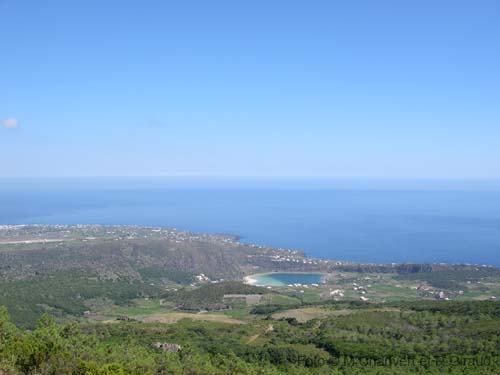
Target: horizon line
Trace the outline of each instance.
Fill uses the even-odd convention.
[[[413,176],[396,176],[392,177],[384,176],[329,176],[307,175],[240,175],[206,174],[171,174],[169,175],[66,175],[52,175],[36,176],[32,175],[12,176],[0,176],[0,179],[80,179],[119,178],[209,178],[232,179],[304,179],[327,180],[382,180],[393,181],[395,180],[414,181],[500,181],[500,177],[483,177],[471,176],[455,177]]]

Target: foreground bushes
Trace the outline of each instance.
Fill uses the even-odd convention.
[[[488,302],[466,303],[462,306],[445,302],[416,305],[400,304],[398,309],[385,310],[368,306],[352,310],[351,314],[315,320],[302,324],[295,322],[254,319],[243,325],[233,325],[186,320],[170,325],[131,322],[111,324],[85,325],[72,322],[62,325],[56,323],[53,317],[44,314],[33,331],[25,331],[12,324],[5,308],[0,308],[0,373],[12,375],[24,374],[51,375],[69,374],[82,375],[137,375],[141,374],[212,375],[345,374],[480,374],[500,374],[500,320],[496,304]],[[179,343],[183,349],[177,353],[168,353],[153,347],[153,342]]]

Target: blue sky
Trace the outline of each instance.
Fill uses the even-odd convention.
[[[500,178],[500,4],[497,0],[343,1],[146,1],[50,1],[0,0],[0,156],[0,176],[110,176],[163,175],[288,176],[409,178]]]

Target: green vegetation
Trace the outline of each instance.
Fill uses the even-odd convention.
[[[228,308],[228,304],[224,302],[223,297],[227,294],[258,294],[269,293],[265,288],[263,288],[244,284],[240,282],[231,281],[225,282],[204,285],[196,289],[190,290],[183,289],[178,291],[168,293],[162,296],[165,300],[174,302],[177,308],[184,310],[193,310],[197,311],[202,310],[219,310]]]
[[[389,374],[498,374],[500,370],[500,307],[498,302],[455,302],[438,301],[425,304],[392,304],[375,310],[370,304],[357,305],[354,309],[300,323],[294,319],[270,320],[252,319],[241,325],[207,322],[184,319],[169,325],[155,323],[125,322],[113,324],[56,324],[52,318],[46,315],[38,322],[36,329],[30,332],[21,330],[10,323],[5,309],[0,310],[0,371],[10,374],[177,374],[203,375],[232,374]],[[169,353],[154,346],[156,342],[178,344],[182,349],[178,352]],[[326,304],[323,309],[335,309],[340,306]]]
[[[289,374],[332,375],[344,374],[392,375],[415,374],[499,374],[500,367],[500,270],[486,267],[434,265],[374,265],[344,264],[306,259],[302,253],[238,244],[231,237],[193,234],[174,230],[137,227],[65,226],[5,227],[0,234],[0,316],[0,375],[52,375],[67,374],[84,375],[167,374],[178,375]],[[238,280],[257,271],[323,272],[329,275],[324,284],[298,285],[264,288],[244,284]]]
[[[87,274],[81,273],[58,272],[51,276],[46,276],[31,280],[12,281],[0,282],[0,306],[6,306],[12,314],[14,323],[20,326],[32,328],[41,315],[47,312],[57,317],[63,318],[67,316],[81,316],[89,309],[86,304],[87,300],[98,298],[109,299],[119,306],[129,303],[132,299],[143,296],[157,296],[161,292],[157,288],[137,281],[129,280],[99,280],[95,277],[91,277]]]
[[[192,282],[194,278],[194,273],[177,269],[166,269],[161,267],[155,266],[149,266],[151,267],[140,268],[138,271],[145,282],[162,282],[169,281],[180,284],[187,284]]]
[[[396,280],[424,281],[437,288],[444,289],[467,290],[467,285],[463,285],[469,282],[477,282],[483,280],[495,280],[500,278],[500,270],[493,268],[482,268],[484,269],[470,270],[449,270],[437,272],[423,272],[406,274],[402,274],[395,277]]]

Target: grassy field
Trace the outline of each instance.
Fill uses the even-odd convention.
[[[298,322],[303,323],[313,319],[322,318],[329,316],[340,316],[350,314],[354,312],[353,310],[334,310],[326,308],[318,307],[307,307],[305,308],[301,308],[288,310],[276,313],[272,315],[272,318],[276,320],[292,318],[295,318]]]
[[[125,316],[133,318],[137,316],[141,316],[165,312],[172,308],[172,304],[164,304],[161,300],[157,299],[149,299],[141,298],[132,300],[129,305],[123,306],[119,306],[113,305],[105,308],[99,312],[103,315],[110,317],[114,317]]]
[[[235,319],[223,314],[207,313],[195,313],[173,312],[169,312],[164,314],[154,314],[141,317],[142,316],[137,316],[137,320],[147,323],[159,323],[170,324],[175,323],[183,319],[190,319],[200,321],[215,322],[233,324],[246,324],[246,322],[242,320]]]
[[[167,300],[159,298],[136,298],[126,304],[116,305],[104,299],[97,299],[88,305],[93,314],[88,317],[90,321],[104,321],[111,322],[120,319],[131,319],[146,322],[172,323],[185,318],[196,320],[211,321],[238,324],[268,317],[270,313],[273,319],[293,318],[300,322],[306,322],[311,320],[334,316],[340,316],[350,313],[346,310],[336,310],[326,306],[318,306],[331,300],[330,291],[338,289],[343,291],[344,296],[336,299],[343,301],[360,301],[363,297],[369,303],[388,303],[405,301],[432,300],[436,298],[436,294],[439,289],[433,288],[434,294],[424,295],[415,288],[423,283],[411,280],[396,280],[393,274],[384,274],[362,275],[350,273],[340,275],[326,284],[316,287],[304,287],[292,288],[287,286],[274,288],[269,292],[265,290],[256,306],[248,305],[242,299],[225,300],[225,306],[221,306],[220,310],[215,309],[207,311],[201,307],[198,311],[188,311],[178,307],[179,301]],[[453,297],[458,300],[481,300],[490,299],[489,294],[500,294],[500,290],[495,283],[482,283],[472,285],[461,294]],[[190,298],[192,293],[203,292],[203,288],[199,290],[187,288],[186,298]],[[203,287],[208,290],[200,295],[205,295],[211,291],[220,287],[216,284]],[[488,294],[485,294],[484,288],[488,288]],[[263,307],[260,312],[253,311]]]
[[[364,296],[378,302],[385,301],[389,302],[394,301],[409,300],[413,300],[421,298],[417,291],[404,286],[386,285],[375,284],[370,288],[368,289],[368,293]]]
[[[268,294],[263,297],[262,302],[263,303],[264,303],[283,306],[291,306],[296,305],[301,303],[300,299],[292,296],[277,294]]]

